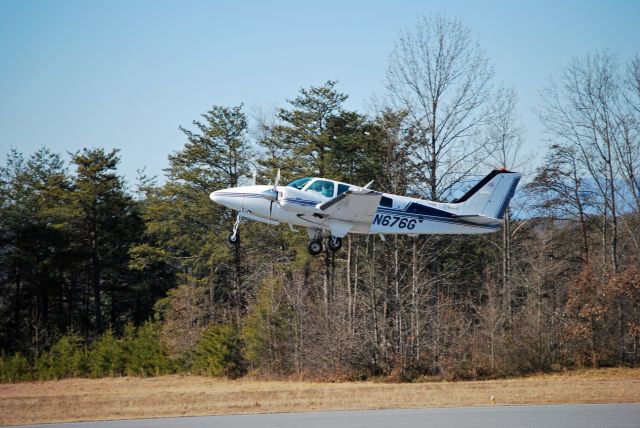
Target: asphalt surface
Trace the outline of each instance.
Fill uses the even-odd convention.
[[[545,427],[586,428],[640,428],[640,404],[623,404],[619,405],[567,405],[521,406],[466,408],[451,408],[333,412],[238,415],[130,420],[34,425],[28,427],[64,428],[163,428],[167,427],[186,428],[204,427],[223,428],[290,428],[316,428],[321,427],[338,428],[373,427],[411,428],[416,427],[424,428],[439,427],[450,428]]]

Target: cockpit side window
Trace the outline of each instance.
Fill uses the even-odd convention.
[[[348,185],[339,183],[338,186],[338,190],[337,195],[339,195],[345,192],[349,189],[350,185],[349,187]]]
[[[380,202],[380,206],[392,208],[393,206],[393,200],[390,198],[383,196],[382,195]]]
[[[295,188],[299,190],[300,190],[313,178],[309,177],[305,177],[307,178],[303,178],[293,181],[286,186]]]
[[[333,197],[334,189],[334,183],[329,181],[323,180],[317,180],[311,184],[307,189],[309,191],[315,191],[329,198]]]

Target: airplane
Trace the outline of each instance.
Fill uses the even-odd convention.
[[[384,240],[384,235],[401,234],[413,236],[424,234],[483,234],[497,231],[521,177],[520,173],[508,171],[504,168],[492,171],[461,197],[449,203],[432,201],[380,192],[369,189],[373,181],[362,187],[324,178],[310,177],[298,179],[284,186],[279,186],[280,174],[278,169],[273,185],[255,185],[255,174],[253,185],[230,188],[214,191],[210,195],[210,200],[238,212],[232,232],[227,239],[233,245],[239,245],[239,225],[246,219],[273,225],[285,223],[295,232],[294,226],[306,227],[309,238],[308,252],[315,256],[323,252],[323,240],[327,236],[327,247],[334,252],[342,247],[342,240],[348,233],[363,234],[377,234]]]

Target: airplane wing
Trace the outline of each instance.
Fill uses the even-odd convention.
[[[371,223],[379,205],[382,194],[372,190],[363,189],[359,190],[349,190],[326,202],[317,206],[320,210],[324,211],[328,219],[332,232],[335,236],[344,237],[354,225],[354,223]]]

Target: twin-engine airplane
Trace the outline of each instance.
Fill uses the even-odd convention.
[[[378,192],[368,188],[373,182],[361,187],[323,178],[308,177],[296,180],[285,186],[279,186],[280,171],[278,171],[273,185],[252,185],[214,191],[210,195],[211,200],[238,212],[237,219],[228,240],[233,244],[239,244],[239,225],[245,219],[257,221],[272,225],[286,222],[293,231],[295,226],[306,226],[310,241],[308,248],[309,254],[318,255],[323,251],[323,238],[328,237],[327,246],[334,252],[342,247],[342,238],[349,233],[378,234],[384,239],[385,234],[405,234],[409,235],[432,234],[472,234],[491,233],[497,230],[522,174],[501,169],[492,171],[460,198],[450,203],[444,203]]]

